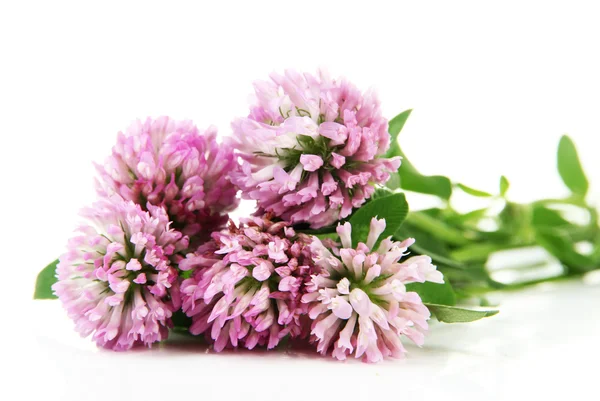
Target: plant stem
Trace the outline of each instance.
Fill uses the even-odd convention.
[[[514,243],[480,243],[468,245],[457,249],[450,252],[451,258],[457,261],[466,263],[469,262],[485,262],[489,257],[493,253],[500,251],[514,249],[518,249],[536,245],[535,243],[532,242],[528,243],[522,243],[518,244]]]
[[[452,245],[466,245],[476,238],[471,232],[464,232],[456,229],[448,225],[442,221],[421,212],[411,212],[407,218],[407,222],[439,239],[444,241]]]

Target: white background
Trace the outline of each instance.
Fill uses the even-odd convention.
[[[92,161],[103,161],[117,136],[133,119],[162,115],[193,119],[201,128],[215,123],[226,136],[231,118],[246,115],[252,81],[288,67],[312,72],[320,65],[355,82],[360,88],[376,87],[388,118],[408,108],[415,109],[401,136],[402,147],[422,173],[447,175],[468,185],[494,192],[501,173],[511,180],[511,198],[520,201],[567,194],[555,169],[555,148],[561,135],[568,132],[577,144],[592,185],[592,199],[600,193],[600,160],[597,156],[600,130],[600,14],[591,2],[407,2],[370,0],[366,2],[301,1],[188,3],[23,1],[0,3],[1,220],[0,225],[3,282],[2,359],[4,399],[23,399],[28,394],[44,400],[99,399],[269,399],[354,398],[358,396],[419,399],[436,395],[466,399],[503,399],[531,395],[549,397],[597,390],[588,364],[597,356],[599,288],[572,284],[508,297],[498,317],[466,326],[435,326],[424,350],[412,350],[408,359],[371,366],[280,354],[207,354],[193,345],[119,355],[98,351],[87,341],[78,338],[57,304],[30,301],[36,272],[61,252],[78,219],[77,210],[94,199]]]

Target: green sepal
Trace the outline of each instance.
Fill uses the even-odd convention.
[[[33,297],[35,299],[57,299],[57,298],[52,289],[52,285],[58,281],[56,275],[56,268],[60,260],[57,259],[45,267],[38,275],[36,281],[35,289]]]

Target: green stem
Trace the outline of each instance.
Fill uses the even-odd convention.
[[[533,286],[539,284],[549,282],[558,282],[562,281],[576,277],[576,275],[570,275],[562,274],[562,275],[537,279],[518,283],[505,285],[499,291],[513,291],[522,289]]]
[[[430,257],[437,263],[441,263],[446,267],[458,269],[465,269],[465,266],[461,263],[457,263],[457,261],[452,259],[423,248],[417,243],[415,243],[410,247],[412,251],[416,252],[421,255],[426,255]]]
[[[458,245],[460,246],[470,244],[475,238],[472,232],[464,232],[453,228],[442,221],[421,212],[411,212],[407,218],[407,222],[428,233],[435,237],[452,245]]]
[[[479,243],[465,246],[452,251],[450,253],[451,258],[460,262],[466,263],[471,262],[485,262],[491,254],[499,251],[523,248],[536,245],[533,243],[524,243],[520,244],[510,243]]]

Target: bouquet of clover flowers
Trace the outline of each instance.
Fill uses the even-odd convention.
[[[406,111],[388,122],[382,115],[374,92],[363,93],[346,80],[335,80],[320,71],[316,76],[289,71],[255,83],[255,101],[247,117],[233,120],[232,135],[218,142],[216,128],[201,131],[188,121],[175,121],[167,117],[134,122],[124,133],[120,133],[111,155],[97,169],[97,202],[82,211],[83,223],[68,243],[66,252],[39,274],[34,298],[59,298],[81,336],[90,336],[100,346],[118,351],[165,340],[173,329],[204,337],[216,351],[236,347],[273,349],[286,339],[311,342],[317,352],[342,360],[352,356],[370,362],[404,355],[403,338],[422,346],[432,313],[440,322],[469,322],[493,315],[498,311],[455,307],[457,301],[479,298],[483,306],[487,291],[531,285],[536,282],[581,274],[598,266],[600,237],[595,210],[585,202],[587,183],[571,141],[565,136],[559,147],[559,172],[574,195],[563,200],[542,200],[526,206],[507,201],[508,181],[502,176],[499,196],[454,183],[442,176],[422,176],[401,151],[397,138],[411,111]],[[561,276],[508,284],[494,280],[485,267],[488,257],[498,250],[541,244],[565,265]],[[449,201],[454,188],[504,204],[463,214],[456,212]],[[441,198],[443,207],[409,213],[404,191],[422,192]],[[582,208],[592,216],[583,227],[567,220],[556,204]],[[239,205],[238,191],[243,199],[256,201],[257,211],[235,223],[227,215]],[[492,218],[498,223],[495,232],[479,229],[480,220]],[[575,245],[583,240],[594,244],[592,253],[582,254]]]

